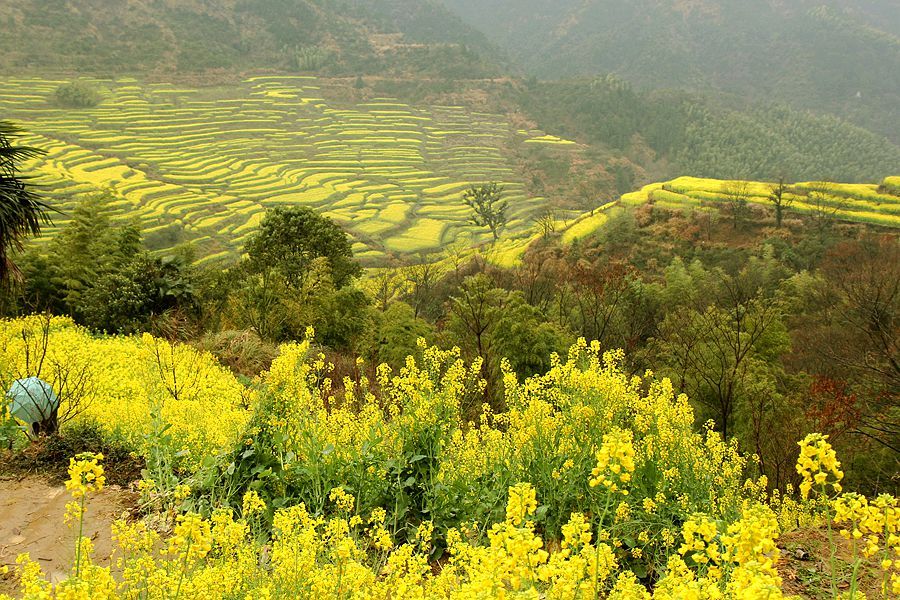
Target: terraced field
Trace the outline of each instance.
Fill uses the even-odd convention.
[[[152,247],[163,248],[191,239],[205,260],[218,260],[238,253],[269,207],[288,204],[313,207],[344,225],[354,237],[357,256],[373,265],[389,256],[433,251],[461,239],[474,245],[490,240],[490,234],[467,224],[468,210],[460,198],[468,185],[488,181],[501,181],[510,202],[510,220],[501,242],[503,252],[522,247],[534,234],[532,217],[546,206],[544,198],[528,197],[520,177],[502,150],[520,144],[553,146],[563,152],[575,144],[540,131],[514,130],[503,115],[470,112],[457,106],[414,107],[386,97],[351,106],[335,106],[322,98],[319,80],[309,77],[253,77],[230,89],[180,89],[168,84],[144,84],[132,79],[92,80],[105,91],[105,100],[94,109],[61,109],[53,103],[53,94],[62,81],[38,79],[0,79],[0,114],[19,122],[31,133],[22,141],[49,151],[29,166],[62,213],[46,233],[47,237],[67,222],[66,212],[80,193],[108,190],[115,195],[114,209],[120,217],[139,220]]]
[[[880,184],[854,184],[811,182],[802,182],[791,185],[784,197],[792,202],[787,212],[813,213],[818,212],[846,221],[900,228],[900,181],[899,177],[888,177]],[[651,201],[659,206],[672,208],[697,207],[714,207],[718,203],[726,202],[725,191],[732,182],[719,180],[682,177],[671,181],[651,184],[633,193],[626,194],[621,198],[624,204],[641,204]],[[748,203],[771,206],[768,197],[772,190],[771,184],[760,182],[747,182]]]

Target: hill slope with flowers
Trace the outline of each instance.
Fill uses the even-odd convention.
[[[80,524],[106,479],[102,456],[87,454],[72,458],[67,486],[73,497],[66,514],[76,540],[71,577],[51,585],[30,556],[19,556],[17,572],[23,597],[60,598],[686,598],[782,598],[780,536],[804,528],[825,528],[829,535],[831,589],[855,593],[862,583],[885,599],[900,592],[900,522],[896,498],[884,495],[872,500],[841,490],[842,469],[825,436],[810,434],[801,443],[797,468],[799,492],[768,490],[766,479],[753,477],[753,462],[708,425],[697,432],[688,398],[674,394],[669,380],[629,376],[621,370],[622,353],[580,341],[545,374],[521,381],[507,369],[503,412],[478,406],[480,364],[466,364],[456,352],[425,346],[397,372],[379,366],[371,379],[363,374],[335,382],[329,365],[308,340],[282,346],[270,369],[246,389],[208,355],[154,338],[95,338],[66,319],[3,321],[0,331],[7,343],[0,359],[0,370],[8,379],[30,373],[28,347],[44,344],[46,377],[61,393],[67,428],[92,420],[144,458],[147,467],[139,484],[146,518],[116,523],[112,531],[119,546],[115,571],[92,556],[91,541],[80,534]],[[74,390],[61,377],[83,372],[93,385]],[[835,550],[845,534],[853,555],[837,557]],[[78,361],[90,356],[110,361],[83,369]]]

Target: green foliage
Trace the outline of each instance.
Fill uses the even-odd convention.
[[[434,334],[433,328],[428,322],[416,317],[414,310],[408,303],[397,301],[390,303],[385,312],[373,311],[373,326],[369,352],[372,360],[377,364],[385,363],[395,368],[402,367],[407,356],[413,356],[418,352],[417,342],[420,337],[430,341]]]
[[[312,47],[307,46],[301,47],[285,48],[284,52],[287,57],[291,68],[301,71],[308,72],[316,72],[322,69],[330,59],[331,55],[327,50],[320,47]]]
[[[72,82],[61,84],[56,90],[54,96],[57,103],[62,106],[68,108],[89,108],[97,106],[103,99],[101,92],[97,87],[88,82],[81,80],[77,80]]]
[[[71,215],[71,220],[46,248],[33,248],[26,256],[26,260],[34,265],[28,269],[39,276],[26,281],[24,299],[32,309],[50,308],[57,312],[70,314],[77,318],[83,315],[86,307],[85,292],[102,278],[123,268],[137,255],[141,247],[139,230],[133,225],[113,225],[110,219],[109,203],[112,199],[110,195],[99,194],[83,197]]]
[[[891,194],[896,196],[900,196],[900,177],[896,176],[885,177],[880,187],[880,191],[884,193]]]
[[[785,103],[802,110],[808,109],[840,115],[899,142],[897,129],[900,85],[895,74],[900,71],[900,45],[895,34],[900,28],[900,14],[891,0],[836,2],[753,3],[716,0],[685,4],[676,0],[635,0],[625,3],[608,0],[596,0],[586,4],[576,0],[513,2],[509,0],[451,0],[447,3],[511,53],[528,72],[550,79],[593,76],[597,73],[616,73],[644,89],[718,90],[743,100]]]
[[[11,16],[16,24],[5,28],[0,43],[0,67],[5,72],[28,69],[46,68],[102,75],[113,73],[170,72],[196,73],[218,68],[233,71],[271,69],[281,66],[308,71],[325,70],[343,75],[394,72],[400,74],[446,75],[454,68],[462,77],[499,72],[492,58],[492,49],[483,36],[451,14],[440,3],[400,0],[385,3],[378,0],[236,0],[209,0],[201,4],[161,3],[151,0],[138,0],[128,5],[106,5],[104,10],[90,10],[81,2],[66,3],[53,0],[26,0],[17,3]],[[369,38],[382,33],[389,38],[398,32],[403,40],[396,48],[375,49]]]
[[[314,308],[311,323],[315,330],[317,338],[328,347],[342,351],[359,351],[358,346],[371,326],[368,308],[370,301],[364,292],[351,286],[346,286],[324,294],[319,294],[313,300]]]
[[[548,372],[551,366],[550,360],[552,355],[564,356],[566,351],[574,340],[571,334],[555,323],[549,322],[539,309],[527,303],[522,292],[517,291],[509,294],[502,311],[497,315],[497,321],[493,328],[493,344],[495,352],[506,358],[512,371],[521,377],[527,377]]]
[[[615,76],[586,82],[541,83],[530,87],[520,95],[520,102],[537,120],[541,127],[565,136],[633,154],[644,141],[656,154],[672,161],[672,174],[732,179],[742,178],[776,180],[781,177],[791,180],[806,180],[826,177],[846,181],[875,181],[894,171],[900,162],[900,147],[882,137],[833,116],[823,116],[762,102],[731,108],[687,92],[659,91],[642,94]]]
[[[246,244],[249,272],[258,274],[274,267],[292,286],[302,287],[306,282],[314,261],[319,258],[324,258],[332,281],[336,288],[341,288],[361,273],[361,267],[353,258],[350,242],[346,233],[330,219],[305,206],[288,208],[274,208],[268,212],[258,231]]]
[[[96,280],[84,295],[84,324],[95,330],[127,334],[149,330],[157,318],[172,312],[179,312],[186,318],[196,316],[197,309],[193,281],[188,267],[177,258],[163,259],[154,257],[144,252],[135,256],[120,269],[105,274]]]
[[[459,346],[466,357],[482,359],[481,374],[487,382],[486,396],[491,402],[500,403],[501,385],[500,359],[506,358],[512,371],[523,377],[549,370],[551,353],[563,353],[572,338],[564,328],[548,321],[541,311],[527,303],[522,292],[508,290],[497,286],[486,274],[480,273],[465,278],[449,301],[443,335],[447,343]]]
[[[199,310],[195,294],[195,275],[188,265],[189,258],[181,256],[163,258],[150,256],[143,248],[139,229],[134,224],[114,225],[110,218],[109,196],[103,194],[84,197],[75,208],[70,222],[45,246],[31,248],[23,257],[24,284],[17,291],[16,305],[23,311],[46,310],[73,316],[77,321],[95,330],[113,333],[131,333],[147,331],[162,325],[161,317],[178,315],[181,320],[197,320]]]

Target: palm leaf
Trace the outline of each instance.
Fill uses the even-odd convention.
[[[19,175],[19,166],[22,161],[43,154],[42,150],[25,146],[13,146],[11,140],[23,133],[21,129],[7,121],[0,121],[0,281],[8,283],[11,275],[18,273],[9,256],[11,251],[22,251],[26,237],[39,235],[42,225],[50,224],[49,213],[51,209],[39,194],[34,191],[27,178]]]

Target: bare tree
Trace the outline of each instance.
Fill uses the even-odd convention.
[[[837,213],[845,207],[846,201],[839,196],[835,194],[834,184],[828,181],[819,181],[812,184],[807,193],[807,203],[811,210],[811,215],[814,222],[819,230],[824,230],[830,227],[833,223],[836,217]]]
[[[727,204],[727,210],[731,216],[734,230],[738,228],[748,216],[748,204],[751,197],[749,183],[745,181],[734,181],[726,184],[723,190],[723,197]]]
[[[375,271],[372,278],[372,291],[376,301],[376,305],[381,312],[386,312],[390,304],[403,290],[407,286],[407,282],[394,266],[390,266]]]
[[[445,274],[445,270],[439,262],[430,261],[427,257],[423,257],[418,263],[408,266],[404,270],[408,287],[407,299],[414,309],[414,317],[418,318],[425,314],[430,314],[429,308],[436,304],[434,290],[438,283]]]
[[[833,338],[822,343],[822,350],[829,360],[853,372],[861,393],[862,416],[856,432],[900,454],[900,243],[891,235],[858,243],[846,243],[834,248],[823,265],[823,270],[833,282],[840,296],[831,313],[837,339]]]
[[[544,240],[549,239],[556,229],[556,219],[554,211],[549,207],[534,219],[534,220],[541,235]]]
[[[784,210],[792,204],[793,200],[791,196],[787,195],[788,187],[785,183],[784,177],[781,177],[777,183],[772,185],[770,193],[768,198],[775,208],[776,224],[776,228],[781,228],[782,224]]]

